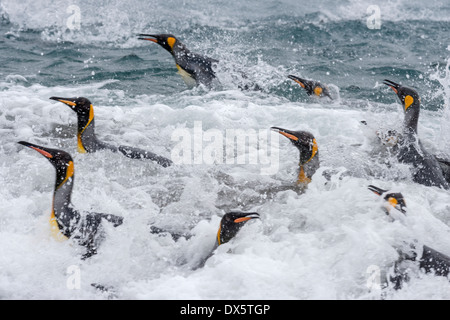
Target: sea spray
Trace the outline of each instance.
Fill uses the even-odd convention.
[[[450,145],[450,126],[448,125],[450,122],[450,59],[449,57],[443,71],[439,69],[439,65],[436,69],[436,72],[430,75],[430,80],[435,80],[439,82],[442,88],[442,92],[443,104],[439,111],[441,115],[441,121],[440,132],[438,141],[439,149],[443,150],[447,150]],[[450,44],[447,49],[450,51]]]

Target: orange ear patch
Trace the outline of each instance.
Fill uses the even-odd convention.
[[[315,87],[314,89],[314,93],[318,96],[320,96],[322,94],[323,90],[321,87]]]
[[[398,202],[395,198],[391,197],[388,199],[388,201],[393,207],[397,206]]]
[[[61,184],[57,187],[58,189],[65,184],[68,180],[74,176],[74,165],[73,161],[70,161],[67,166],[66,175],[65,179],[61,182]]]
[[[311,157],[307,162],[311,161],[312,157],[313,159],[315,155],[316,155],[318,151],[318,145],[315,138],[314,140],[313,138],[313,146],[312,155]]]
[[[406,110],[413,104],[414,100],[415,99],[411,96],[410,95],[406,96],[404,100],[405,106],[405,110]]]
[[[172,37],[169,37],[167,40],[168,45],[173,49],[173,47],[176,41],[176,39]]]

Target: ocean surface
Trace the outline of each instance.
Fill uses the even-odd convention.
[[[0,299],[428,299],[450,299],[449,280],[412,269],[409,282],[400,290],[376,286],[398,257],[396,245],[415,240],[450,255],[450,192],[413,183],[408,168],[381,150],[375,131],[401,127],[404,116],[398,97],[382,83],[385,78],[417,89],[423,104],[419,121],[419,137],[430,152],[450,159],[450,2],[443,1],[322,1],[279,0],[209,1],[156,0],[102,1],[0,0]],[[72,203],[77,210],[109,213],[125,217],[125,223],[118,228],[106,228],[106,237],[96,256],[82,261],[83,248],[70,241],[60,243],[49,237],[49,220],[56,171],[43,156],[16,143],[21,140],[65,150],[75,158],[75,177]],[[97,136],[103,141],[146,149],[172,159],[184,140],[187,144],[184,161],[166,169],[146,160],[134,160],[106,151],[90,154],[76,153],[76,114],[63,104],[48,99],[52,96],[88,98],[94,104]],[[220,84],[212,88],[198,87],[189,90],[178,73],[170,53],[152,42],[138,40],[138,33],[172,33],[192,51],[219,60],[216,71]],[[312,132],[318,142],[321,165],[304,194],[295,189],[298,151],[288,140],[269,129],[273,126]],[[219,247],[202,269],[191,268],[212,250],[222,214],[232,210],[257,211],[262,217],[247,224],[232,241]],[[405,221],[390,221],[381,208],[381,199],[367,189],[370,184],[404,194],[408,212]],[[286,77],[290,74],[327,83],[333,96],[333,101],[309,97],[301,87]],[[226,134],[240,130],[252,136],[243,142],[244,148],[228,152]],[[175,232],[192,234],[191,238],[173,241],[171,237],[149,233],[151,225]],[[216,137],[215,146],[223,146],[224,156],[211,160],[212,135]],[[92,282],[113,288],[107,293],[94,289]],[[244,83],[260,89],[240,90]],[[333,172],[329,181],[323,172]]]

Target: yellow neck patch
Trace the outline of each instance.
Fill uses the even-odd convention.
[[[77,136],[78,142],[77,140],[78,152],[81,153],[87,153],[82,142],[82,135],[85,130],[90,124],[93,121],[94,117],[94,109],[92,103],[90,106],[89,118],[88,122],[84,128],[80,131],[78,132]]]
[[[54,204],[52,204],[52,211],[51,216],[49,221],[50,225],[50,232],[53,238],[60,242],[69,239],[61,233],[54,211]],[[62,183],[56,188],[58,189],[68,181],[74,174],[74,162],[70,161],[67,168],[66,172],[66,176]]]
[[[51,235],[56,241],[61,242],[67,240],[68,240],[68,238],[62,234],[60,230],[53,210],[52,211],[51,216],[49,221],[50,225],[50,233]]]
[[[405,106],[405,110],[406,110],[413,104],[414,100],[415,99],[411,96],[410,95],[406,96],[404,100]]]
[[[218,245],[221,245],[221,241],[220,237],[221,231],[221,226],[219,226],[219,229],[217,235],[217,241]]]
[[[300,165],[300,171],[298,177],[297,184],[308,184],[311,182],[311,178],[307,177],[304,171],[304,169],[303,165]],[[306,164],[312,160],[317,153],[318,151],[318,145],[315,138],[314,140],[313,138],[313,145],[312,156],[303,164]]]
[[[173,47],[176,41],[176,39],[172,37],[169,37],[167,40],[167,42],[171,49],[172,48],[173,50]]]
[[[303,166],[300,166],[300,171],[298,177],[297,184],[301,184],[305,185],[310,183],[311,181],[311,179],[307,177],[304,171],[304,170]]]
[[[314,89],[314,93],[318,96],[320,96],[322,94],[323,90],[321,87],[315,87]]]
[[[79,133],[78,136],[77,148],[79,153],[87,153],[87,152],[84,147],[82,143],[81,137],[81,133]]]

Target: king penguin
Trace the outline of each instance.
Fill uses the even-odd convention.
[[[400,271],[399,264],[406,260],[416,262],[418,261],[419,267],[422,270],[427,273],[432,273],[438,276],[448,277],[450,270],[450,257],[436,250],[425,245],[421,246],[421,250],[417,250],[417,249],[415,244],[411,244],[406,247],[413,249],[406,252],[399,252],[400,256],[399,260],[396,263],[395,270],[397,274],[389,280],[394,283],[396,289],[400,289],[402,286],[402,282],[408,279],[407,275]],[[369,185],[368,189],[383,198],[384,202],[383,206],[388,216],[393,220],[399,220],[395,217],[406,216],[406,201],[401,193],[388,191],[372,185]]]
[[[51,97],[50,99],[58,101],[63,103],[70,107],[77,114],[78,122],[77,138],[78,150],[81,153],[90,153],[105,149],[115,152],[119,152],[129,158],[136,159],[148,159],[155,162],[163,167],[167,167],[171,165],[172,161],[166,158],[144,150],[132,147],[124,146],[114,146],[101,141],[97,137],[95,133],[95,128],[94,109],[92,104],[88,99],[83,97],[71,98]]]
[[[418,123],[421,101],[418,93],[414,89],[402,86],[390,80],[384,80],[384,84],[392,88],[399,98],[404,110],[404,118],[403,131],[398,136],[398,146],[397,157],[400,162],[411,165],[413,180],[417,183],[429,186],[434,186],[446,189],[450,189],[450,185],[445,178],[441,166],[435,156],[429,153],[423,146],[418,137]]]
[[[317,81],[309,80],[304,79],[293,75],[289,75],[288,78],[289,78],[297,83],[303,88],[305,89],[307,94],[310,96],[315,96],[320,98],[327,97],[332,100],[333,100],[332,96],[330,94],[329,90],[327,86]]]
[[[213,69],[213,65],[219,61],[199,54],[193,53],[180,41],[173,34],[140,34],[138,40],[144,40],[151,41],[158,44],[169,52],[173,57],[179,73],[188,87],[192,88],[200,84],[210,87],[212,84],[214,79],[216,79],[216,75]]]
[[[75,209],[71,203],[71,196],[74,183],[74,163],[72,157],[66,152],[60,150],[48,148],[23,141],[18,143],[38,152],[50,161],[49,162],[56,168],[56,181],[53,194],[52,208],[50,220],[51,231],[52,235],[56,240],[61,241],[71,238],[76,240],[80,245],[87,247],[87,251],[83,256],[83,260],[97,253],[97,248],[104,235],[102,228],[103,222],[109,222],[115,227],[120,226],[123,222],[123,218],[115,215],[99,213],[89,213],[82,215]]]
[[[288,138],[292,143],[300,152],[299,168],[298,173],[297,185],[303,189],[311,182],[312,177],[317,170],[320,166],[318,145],[316,140],[314,136],[309,132],[305,131],[293,131],[277,127],[271,127],[271,130],[275,131]]]
[[[200,262],[195,269],[203,267],[207,260],[213,255],[215,251],[219,246],[228,242],[233,239],[245,224],[249,221],[253,219],[259,219],[259,214],[256,212],[242,212],[239,211],[235,212],[229,212],[224,215],[221,220],[216,237],[215,244],[212,250],[209,255]]]

